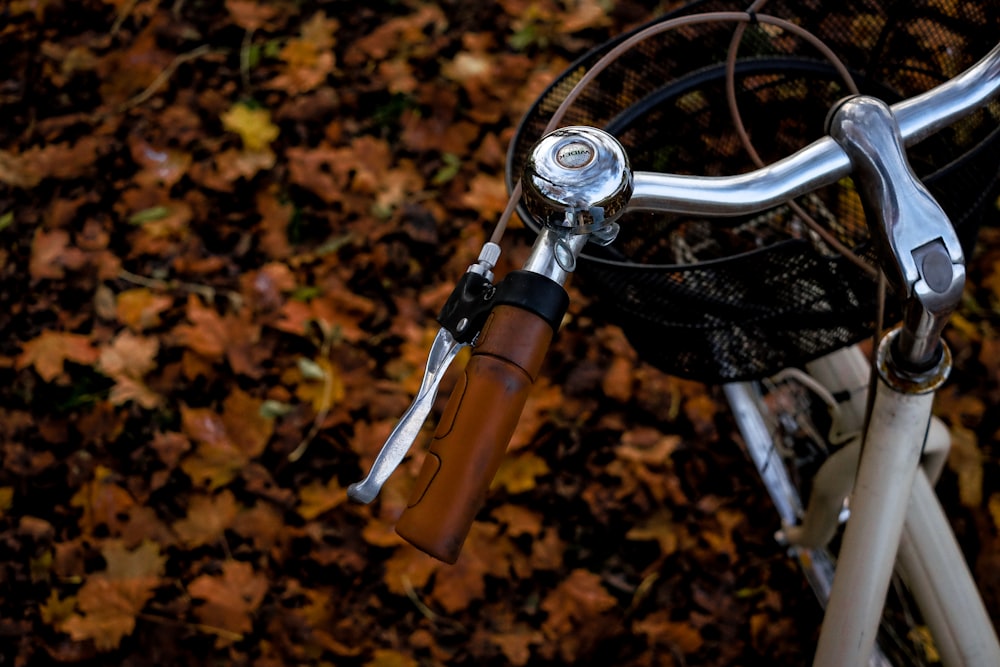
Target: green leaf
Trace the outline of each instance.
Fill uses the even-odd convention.
[[[12,224],[14,220],[14,215],[13,211],[9,211],[1,216],[0,217],[0,231],[4,230]]]
[[[272,399],[267,399],[261,405],[259,411],[260,415],[268,419],[273,419],[285,416],[294,410],[294,406]]]
[[[134,225],[140,225],[149,222],[164,219],[170,212],[166,206],[155,206],[150,208],[137,212],[128,218],[128,223]]]
[[[298,359],[298,367],[304,378],[311,380],[323,380],[326,376],[324,369],[319,364],[312,360],[303,357]]]

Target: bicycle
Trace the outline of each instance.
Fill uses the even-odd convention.
[[[786,538],[827,607],[815,665],[881,664],[874,637],[897,558],[947,664],[1000,664],[1000,645],[967,569],[946,566],[963,560],[929,484],[939,472],[945,447],[929,417],[933,393],[947,375],[948,351],[937,342],[964,283],[963,244],[948,219],[972,217],[991,198],[967,194],[996,192],[996,112],[981,111],[1000,90],[1000,47],[995,46],[977,64],[930,91],[900,92],[871,76],[866,93],[837,104],[828,121],[830,135],[800,147],[788,127],[774,128],[781,159],[734,176],[681,176],[673,173],[686,147],[660,128],[675,118],[694,118],[705,141],[687,157],[696,162],[708,153],[729,167],[733,150],[713,145],[712,94],[728,99],[729,119],[740,120],[732,88],[740,77],[747,98],[787,95],[805,103],[795,81],[820,78],[827,86],[827,97],[816,102],[820,118],[856,77],[825,51],[826,62],[794,57],[775,45],[767,26],[794,33],[797,25],[759,13],[760,2],[741,12],[672,16],[584,57],[530,111],[512,143],[508,169],[525,175],[521,217],[540,233],[525,268],[493,284],[504,220],[445,306],[420,391],[366,477],[350,491],[356,499],[368,502],[405,454],[430,410],[441,375],[461,347],[474,344],[473,354],[444,414],[397,532],[441,560],[454,561],[488,487],[568,300],[561,286],[585,255],[595,289],[642,355],[667,371],[722,383],[758,468],[783,519]],[[868,368],[855,349],[816,361],[794,381],[836,405],[833,395],[846,390],[849,418],[834,419],[836,454],[826,458],[815,486],[826,500],[804,511],[792,478],[802,471],[772,465],[774,446],[761,387],[783,385],[790,372],[774,373],[846,346],[877,329],[871,264],[881,264],[900,301],[903,324],[884,336],[877,347],[873,398],[867,398]],[[674,21],[692,27],[725,20],[743,28],[709,38],[694,30],[687,39],[714,64],[658,76],[659,68],[675,68],[670,42],[653,44],[648,35]],[[944,172],[934,192],[954,194],[946,213],[908,167],[902,144],[912,144],[975,112],[980,116],[959,126],[967,136],[957,156],[947,142],[922,148],[923,169]],[[835,573],[825,547],[839,527],[845,495],[854,488]],[[754,299],[741,275],[756,267],[756,285],[794,285],[773,299]],[[737,219],[720,235],[696,216],[712,215]],[[620,234],[619,218],[642,211],[655,214]],[[754,57],[736,59],[745,31],[757,40]],[[840,239],[805,224],[809,217],[823,217]],[[871,43],[886,52],[892,39],[882,24]],[[838,46],[856,63],[861,49],[842,38]],[[859,201],[866,209],[874,243],[867,245]],[[772,2],[773,7],[795,15],[796,3]],[[916,463],[928,442],[930,454],[921,473]],[[724,8],[727,3],[699,2],[693,9]],[[562,122],[571,126],[545,134],[541,127]],[[679,304],[696,304],[699,312],[674,312]],[[894,11],[928,12],[931,3]],[[663,350],[662,332],[670,331],[673,345]],[[877,97],[906,98],[890,107]],[[955,159],[964,169],[938,170]],[[784,205],[805,194],[805,206]],[[762,242],[763,234],[780,237],[779,243]],[[648,171],[633,170],[629,163],[650,165]],[[606,69],[604,83],[587,88]],[[853,173],[858,190],[842,179]],[[791,320],[808,315],[807,326]]]

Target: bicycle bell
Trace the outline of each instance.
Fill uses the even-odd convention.
[[[571,126],[550,132],[535,145],[528,158],[522,179],[523,199],[526,210],[539,222],[549,228],[574,234],[589,234],[593,240],[603,244],[610,243],[617,234],[618,226],[615,221],[625,210],[633,191],[633,174],[624,148],[611,134],[593,127]]]

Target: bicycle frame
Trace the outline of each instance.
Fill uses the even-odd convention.
[[[817,667],[845,667],[869,663],[895,561],[909,582],[946,665],[1000,665],[1000,643],[965,561],[927,478],[918,468],[930,428],[934,392],[946,378],[951,363],[946,350],[932,366],[925,363],[932,357],[949,309],[937,311],[933,298],[908,312],[904,326],[886,335],[879,347],[874,401],[851,496],[851,508],[814,662]],[[920,225],[937,214],[925,200],[907,165],[892,164],[895,153],[988,102],[1000,90],[1000,44],[973,68],[934,90],[892,107],[889,113],[895,138],[882,144],[857,131],[861,118],[843,120],[837,140],[827,137],[789,157],[758,171],[731,177],[704,178],[640,172],[635,174],[635,189],[628,209],[727,216],[751,213],[783,202],[852,173],[869,191],[869,206],[880,217],[890,208],[908,209],[882,226],[868,222],[887,254],[895,290],[916,301],[948,292],[954,301],[955,281],[965,281],[961,252],[947,241],[931,248],[937,228],[925,239]],[[945,278],[933,269],[954,261],[957,268]],[[937,254],[930,264],[919,265],[927,248]],[[739,390],[727,386],[727,393],[738,404]],[[904,184],[905,194],[895,193],[896,178]],[[928,291],[925,279],[939,284]],[[782,507],[783,516],[798,508]],[[891,353],[902,345],[905,353]]]

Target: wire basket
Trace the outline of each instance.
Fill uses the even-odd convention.
[[[603,316],[621,326],[640,355],[666,372],[711,383],[758,378],[801,363],[871,335],[876,319],[876,287],[871,275],[831,249],[787,204],[750,216],[711,219],[687,215],[631,213],[622,218],[619,238],[608,248],[589,248],[578,271]],[[641,42],[604,70],[572,105],[560,124],[599,126],[616,136],[626,148],[634,169],[698,175],[732,175],[756,168],[736,133],[726,101],[724,64],[735,27],[734,23],[710,23],[676,29]],[[844,61],[860,91],[891,103],[924,92],[968,68],[989,51],[1000,35],[1000,4],[993,0],[807,1],[771,0],[761,11],[793,22],[816,34]],[[739,45],[734,84],[741,118],[764,162],[779,160],[822,136],[827,110],[850,92],[832,65],[802,40],[767,25],[751,24]],[[968,252],[983,219],[997,216],[996,198],[1000,187],[1000,105],[995,103],[910,149],[910,162],[958,228]],[[509,150],[506,179],[511,186],[521,174],[525,158],[562,101],[590,67],[628,34],[594,49],[567,69],[534,104],[520,124]],[[800,199],[797,203],[865,261],[874,264],[861,204],[850,178]],[[657,20],[684,14],[743,10],[742,3],[703,0]],[[522,207],[518,214],[531,227],[539,226]]]

